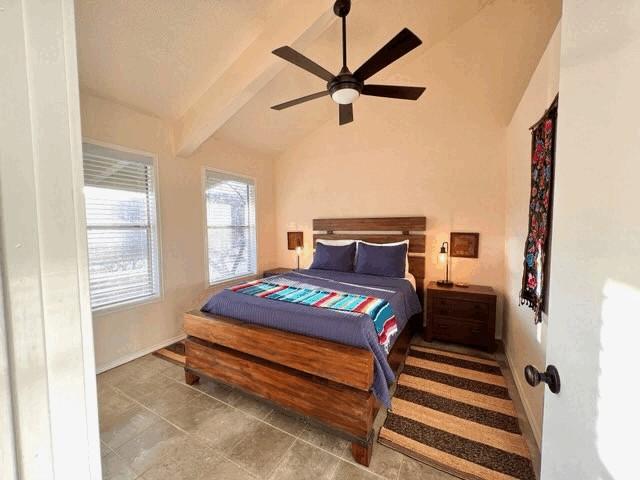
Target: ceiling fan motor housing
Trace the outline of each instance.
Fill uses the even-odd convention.
[[[327,87],[332,98],[336,103],[343,104],[350,104],[359,96],[363,88],[363,83],[353,76],[353,74],[348,70],[343,69],[338,75],[328,82]]]

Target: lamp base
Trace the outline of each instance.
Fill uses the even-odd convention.
[[[439,287],[443,287],[450,288],[454,286],[453,282],[444,280],[440,280],[436,282]]]

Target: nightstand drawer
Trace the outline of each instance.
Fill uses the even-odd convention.
[[[434,315],[432,327],[434,336],[442,340],[472,345],[486,346],[487,330],[487,325],[481,322],[474,322],[463,318],[447,317]]]
[[[483,321],[487,319],[490,310],[488,304],[479,302],[459,299],[450,299],[442,297],[434,297],[433,313],[437,315],[458,317]]]

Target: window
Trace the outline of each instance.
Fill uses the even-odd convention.
[[[87,227],[90,291],[92,309],[97,310],[158,297],[160,293],[160,282],[154,162],[151,156],[117,150],[92,144],[83,143],[84,187]]]
[[[205,181],[205,191],[208,257],[209,284],[213,284],[256,273],[256,240],[255,217],[255,184],[253,180],[207,169]]]

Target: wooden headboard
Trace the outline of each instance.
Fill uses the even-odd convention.
[[[426,241],[426,217],[382,217],[378,218],[347,218],[313,219],[313,245],[318,239],[339,240],[348,239],[361,240],[373,243],[385,243],[409,240],[409,270],[416,279],[416,289],[421,301],[424,288]]]

